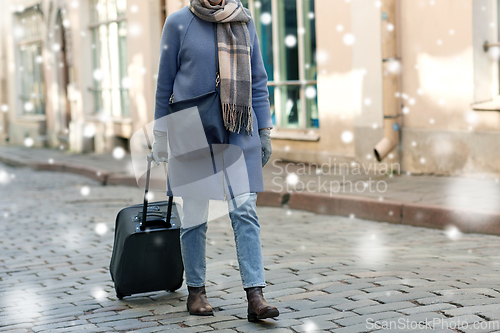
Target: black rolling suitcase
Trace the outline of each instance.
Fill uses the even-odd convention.
[[[184,269],[181,255],[180,242],[180,222],[177,204],[173,203],[173,196],[167,201],[148,203],[147,195],[149,186],[152,157],[148,154],[148,164],[144,199],[144,203],[121,209],[116,218],[114,243],[110,266],[110,273],[115,285],[116,296],[121,299],[125,296],[139,293],[163,290],[174,291],[181,287],[183,280],[183,273]]]

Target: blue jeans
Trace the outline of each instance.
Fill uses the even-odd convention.
[[[260,236],[260,227],[256,211],[257,193],[248,193],[237,196],[228,202],[229,215],[234,233],[238,261],[242,283],[244,288],[260,286],[266,287]],[[183,202],[184,215],[180,232],[182,256],[185,270],[186,285],[193,287],[205,286],[206,270],[206,238],[208,215],[209,201],[205,199],[188,198],[184,197]],[[185,229],[185,225],[191,225]]]

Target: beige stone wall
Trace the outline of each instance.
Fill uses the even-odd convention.
[[[471,109],[470,104],[474,102],[474,78],[472,1],[439,0],[432,6],[429,1],[418,1],[402,1],[402,28],[403,90],[414,103],[405,102],[410,112],[405,115],[405,127],[416,128],[425,128],[437,130],[467,130],[472,123],[467,121],[469,117],[478,117],[473,128],[477,130],[499,129],[499,113],[475,112],[476,116],[471,116]]]
[[[411,1],[398,1],[398,56],[401,62],[401,104],[404,108],[402,136],[402,170],[414,173],[422,173],[482,175],[486,174],[498,176],[500,172],[500,111],[473,111],[471,104],[492,99],[498,95],[498,65],[481,48],[485,40],[498,41],[498,25],[496,0],[434,0],[415,0]],[[317,25],[318,51],[325,51],[328,60],[319,63],[318,90],[320,125],[318,142],[305,142],[286,140],[273,140],[274,156],[297,161],[321,162],[327,155],[339,158],[351,157],[358,162],[367,163],[373,161],[370,151],[383,134],[382,93],[380,78],[376,73],[381,60],[377,46],[380,41],[380,24],[373,12],[376,8],[361,1],[340,1],[317,0]],[[346,46],[341,39],[348,31],[357,38],[353,46]],[[351,144],[340,141],[340,134],[346,130],[355,133]],[[394,163],[399,159],[396,148],[392,153]],[[369,97],[372,103],[368,108],[362,101]],[[358,75],[361,69],[367,69],[368,76]],[[340,34],[337,30],[339,24],[344,28]]]
[[[92,83],[91,60],[89,52],[91,48],[91,42],[89,34],[83,35],[79,32],[83,30],[88,32],[88,10],[86,1],[80,1],[79,10],[72,10],[71,15],[73,24],[71,25],[73,40],[75,63],[73,71],[73,86],[71,90],[72,108],[71,141],[73,151],[83,151],[88,149],[89,145],[83,134],[86,125],[92,124],[97,128],[93,146],[96,152],[106,152],[112,150],[115,144],[115,137],[130,138],[133,133],[152,120],[154,116],[154,96],[156,88],[156,80],[161,29],[163,23],[160,10],[161,0],[146,1],[129,0],[127,5],[128,9],[126,14],[128,34],[127,41],[128,74],[131,84],[129,91],[130,99],[130,117],[104,122],[99,118],[92,115],[93,110],[92,95],[88,90]]]
[[[165,0],[166,2],[166,8],[167,16],[176,11],[189,4],[189,0]]]
[[[132,83],[130,90],[130,117],[105,121],[93,114],[93,96],[89,89],[92,85],[91,35],[89,30],[88,1],[78,1],[66,0],[59,8],[67,10],[67,17],[70,23],[66,31],[71,35],[70,48],[71,48],[69,74],[68,97],[71,113],[71,121],[69,125],[69,142],[71,150],[77,152],[92,150],[99,152],[108,152],[115,146],[115,137],[128,138],[143,125],[153,120],[154,114],[154,103],[160,39],[162,25],[161,0],[143,1],[129,0],[126,16],[128,29],[127,41],[128,73]],[[18,100],[19,88],[16,76],[17,65],[15,39],[14,41],[11,20],[14,18],[9,6],[15,2],[4,0],[6,10],[1,13],[3,35],[9,36],[1,41],[6,48],[7,70],[5,74],[8,84],[7,94],[3,98],[9,105],[8,117],[10,143],[23,144],[24,136],[29,135],[35,139],[35,147],[47,144],[52,147],[58,147],[60,143],[57,139],[57,134],[63,130],[58,121],[61,88],[59,80],[58,57],[52,49],[52,42],[44,32],[43,50],[44,64],[43,72],[46,89],[46,116],[30,117],[18,116],[20,106]],[[51,0],[33,1],[15,1],[16,6],[24,4],[26,7],[37,3],[47,11]],[[83,135],[85,127],[91,124],[96,127],[95,138],[87,138]],[[47,134],[47,141],[36,140],[39,136]],[[46,27],[53,27],[54,22],[45,22]],[[48,15],[54,20],[55,15]]]
[[[351,31],[350,18],[350,5],[344,1],[317,0],[316,5],[316,11],[315,16],[317,36],[318,66],[318,103],[320,128],[316,131],[319,136],[319,141],[273,140],[273,157],[299,161],[323,162],[333,155],[349,159],[354,156],[354,142],[346,144],[340,140],[342,131],[353,131],[353,109],[351,96],[352,90],[350,71],[352,66],[351,49],[342,42],[343,33],[337,32],[336,25],[342,25],[345,31]]]
[[[132,82],[132,86],[130,90],[132,125],[129,133],[124,133],[126,137],[130,137],[131,133],[138,130],[145,124],[154,120],[154,112],[156,84],[156,80],[158,69],[161,32],[163,24],[161,21],[160,4],[161,0],[157,0],[145,2],[140,0],[128,0],[127,5],[129,9],[127,13],[127,22],[130,31],[138,30],[136,34],[129,33],[127,37],[128,59],[129,64],[128,69],[128,74]],[[131,6],[137,6],[137,12],[130,11]]]
[[[495,64],[481,48],[485,40],[496,41],[498,28],[496,14],[496,1],[484,0],[463,1],[441,0],[430,4],[430,1],[401,1],[402,37],[403,90],[409,97],[403,102],[410,112],[404,115],[403,146],[403,169],[415,173],[460,174],[481,175],[485,174],[498,176],[500,172],[499,144],[500,140],[500,111],[474,111],[471,107],[472,103],[490,99],[498,95],[498,75]]]
[[[342,1],[316,0],[316,24],[318,59],[318,103],[320,127],[317,131],[320,140],[316,142],[304,142],[288,140],[274,140],[273,145],[275,157],[299,161],[307,161],[319,163],[328,162],[329,159],[339,161],[365,160],[368,154],[372,154],[373,146],[383,137],[382,94],[382,71],[380,21],[380,9],[374,6],[367,6],[363,0]],[[350,33],[356,38],[354,44],[348,45],[343,41]],[[342,133],[353,136],[352,141],[342,140]]]

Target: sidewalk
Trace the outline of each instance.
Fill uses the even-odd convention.
[[[386,176],[371,172],[361,175],[342,174],[339,169],[328,169],[324,167],[321,172],[314,166],[273,161],[264,167],[265,192],[259,195],[258,205],[277,207],[286,206],[293,209],[300,209],[322,214],[347,216],[377,221],[443,229],[452,225],[467,233],[480,233],[500,235],[500,179],[484,179],[469,177],[451,177],[424,175],[403,175]],[[99,181],[104,185],[119,185],[138,186],[133,172],[131,157],[127,155],[121,159],[116,159],[110,154],[103,155],[89,154],[75,154],[53,149],[38,149],[19,146],[0,146],[0,162],[16,166],[29,166],[38,170],[64,171],[83,175]]]

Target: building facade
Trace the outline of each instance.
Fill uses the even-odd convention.
[[[415,173],[500,175],[500,116],[498,59],[499,7],[497,0],[241,0],[251,10],[260,38],[260,46],[268,76],[271,107],[275,128],[272,132],[274,158],[295,161],[321,163],[347,162],[368,163],[401,163],[400,170]],[[0,0],[0,71],[0,141],[15,144],[56,147],[77,152],[108,152],[116,146],[128,147],[131,135],[153,120],[160,37],[165,17],[187,4],[188,0]]]

